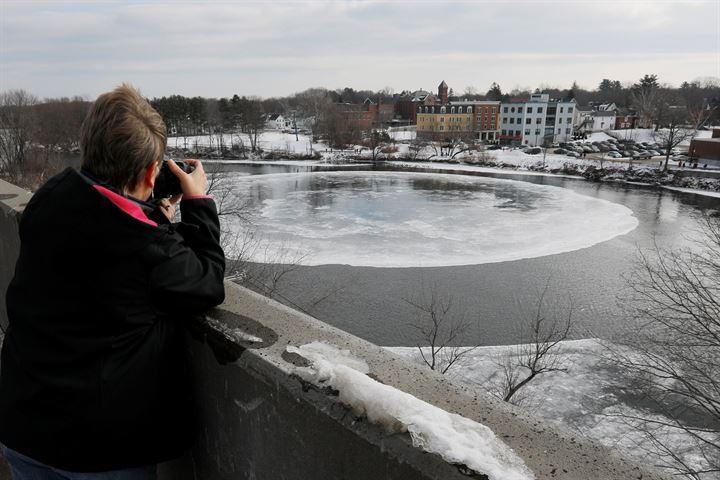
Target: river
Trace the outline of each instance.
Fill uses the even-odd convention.
[[[327,167],[268,165],[227,165],[223,168],[237,175],[236,193],[252,197],[260,227],[293,243],[298,236],[310,241],[321,257],[302,262],[322,263],[327,250],[333,250],[326,264],[300,266],[283,277],[278,292],[285,303],[304,310],[319,319],[382,346],[411,346],[425,342],[417,327],[419,311],[410,303],[426,303],[434,292],[439,300],[451,300],[450,316],[463,319],[469,326],[456,343],[464,345],[496,345],[522,342],[524,320],[533,315],[544,290],[543,316],[562,319],[572,310],[573,326],[571,338],[608,337],[622,330],[636,328],[622,308],[628,289],[626,277],[632,273],[638,249],[649,250],[656,244],[671,251],[690,246],[699,226],[699,213],[720,207],[720,199],[622,183],[594,183],[572,178],[504,173],[474,173],[453,179],[439,173],[401,174],[386,166],[371,172],[326,173]],[[387,238],[377,237],[376,225],[386,225]],[[441,235],[429,234],[417,225],[434,227]],[[366,212],[367,198],[381,206]],[[438,213],[457,209],[458,217]],[[313,234],[323,228],[332,234]],[[356,165],[349,170],[370,170]],[[416,257],[420,266],[410,266]],[[325,221],[313,228],[313,221]],[[446,222],[435,225],[433,218]],[[406,225],[398,233],[396,225]]]

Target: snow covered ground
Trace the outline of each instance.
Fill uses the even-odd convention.
[[[268,130],[262,132],[258,137],[258,146],[266,152],[286,152],[301,155],[310,155],[313,151],[322,152],[328,149],[327,145],[320,143],[312,143],[310,136],[300,134],[296,137],[294,133],[285,133],[275,130]],[[248,135],[243,133],[232,133],[234,134],[192,136],[186,137],[168,137],[168,148],[178,148],[193,149],[197,147],[209,147],[218,148],[221,142],[227,149],[234,145],[243,145],[249,151],[251,143]]]
[[[654,448],[651,442],[632,426],[631,416],[641,416],[650,414],[628,400],[632,396],[624,394],[631,386],[628,379],[615,369],[608,359],[608,350],[596,339],[564,341],[560,348],[561,365],[568,371],[550,372],[537,377],[519,392],[524,400],[521,405],[533,413],[564,428],[568,428],[632,456],[644,463],[653,463],[646,450]],[[518,346],[494,346],[477,348],[466,355],[447,373],[454,380],[473,388],[497,394],[502,377],[501,365],[504,359],[518,354]],[[695,456],[691,448],[692,438],[676,431],[667,430],[654,432],[679,451],[685,451],[684,458],[700,467],[703,460]],[[421,364],[422,359],[417,348],[407,347],[387,347],[393,352]],[[425,348],[426,356],[430,352]]]
[[[654,129],[629,129],[625,130],[612,130],[608,132],[612,137],[621,140],[633,140],[636,142],[654,142],[656,141]],[[594,141],[600,141],[607,138],[606,134],[602,132],[594,132],[589,140]],[[701,130],[696,133],[695,138],[710,138],[713,132],[709,130]],[[682,146],[688,146],[690,142],[690,138],[679,144]],[[605,138],[600,138],[601,136],[605,136]],[[661,132],[664,129],[660,129]]]

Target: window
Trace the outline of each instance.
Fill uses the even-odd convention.
[[[515,111],[515,107],[511,107],[511,113],[514,113]]]
[[[441,117],[440,119],[441,120],[439,121],[444,123],[445,117]]]
[[[523,107],[518,107],[518,113],[522,113],[523,109]]]
[[[502,123],[505,124],[507,123],[507,117],[503,117],[502,119]]]
[[[527,107],[526,113],[527,112],[529,114],[533,113],[532,112],[532,107]]]
[[[519,137],[521,136],[521,132],[520,130],[516,130],[515,132],[515,136]]]
[[[515,118],[510,118],[510,124],[514,124],[515,122]]]
[[[451,107],[451,113],[455,113],[455,107],[453,107],[455,106]]]
[[[570,134],[571,133],[571,129],[570,128],[566,128],[566,134]]]
[[[568,107],[568,113],[572,113],[573,111],[573,107]]]
[[[543,113],[543,107],[538,107],[537,112],[538,113]]]
[[[470,107],[467,107],[467,113],[472,113],[472,107],[468,106]]]
[[[530,135],[530,129],[526,129],[525,131],[525,135]]]
[[[440,112],[441,113],[446,113],[446,107],[441,107]]]
[[[421,113],[422,111],[422,107],[418,107],[418,113]]]
[[[540,133],[540,129],[536,129],[535,131],[535,135],[539,135]]]
[[[536,124],[540,124],[542,123],[542,119],[539,117],[537,118],[536,119]]]
[[[496,108],[494,107],[492,107],[492,113],[495,114],[496,112]],[[505,113],[507,113],[506,111]]]
[[[560,109],[560,113],[563,113],[564,109],[565,108],[561,106]]]
[[[526,122],[524,123],[528,124],[531,124],[531,118],[526,118]]]
[[[503,113],[508,113],[508,107],[503,107]]]
[[[504,137],[507,133],[507,132],[506,130],[502,130],[501,133]]]
[[[439,126],[441,127],[439,128],[441,131],[445,129],[444,128],[443,126]]]
[[[561,129],[559,127],[557,130],[557,134],[560,134],[561,133]]]

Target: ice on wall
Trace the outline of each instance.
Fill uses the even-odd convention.
[[[396,388],[382,384],[368,377],[369,368],[365,362],[352,356],[349,352],[321,342],[315,342],[299,347],[288,346],[287,351],[302,356],[310,362],[310,367],[298,368],[298,373],[306,380],[322,386],[330,386],[339,392],[339,400],[350,407],[358,414],[365,414],[370,421],[383,427],[389,432],[409,432],[414,445],[429,452],[438,454],[449,463],[464,465],[477,472],[485,474],[492,480],[534,480],[534,476],[521,459],[487,427],[474,421],[438,408]]]
[[[250,205],[254,225],[267,241],[268,247],[251,252],[251,261],[266,262],[282,256],[282,251],[295,249],[305,265],[342,264],[383,267],[427,267],[477,264],[516,260],[566,252],[588,247],[631,231],[639,224],[633,212],[626,207],[601,199],[579,194],[566,188],[485,177],[431,173],[378,172],[316,172],[310,173],[245,176],[235,178],[233,192],[239,200]],[[237,222],[232,228],[242,231],[248,226]]]

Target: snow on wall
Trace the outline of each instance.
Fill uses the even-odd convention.
[[[365,414],[370,421],[381,426],[391,433],[408,432],[415,446],[428,452],[438,454],[449,463],[464,465],[477,472],[485,474],[492,480],[527,480],[535,478],[524,462],[487,427],[474,421],[438,408],[393,387],[377,382],[366,375],[370,370],[364,361],[354,358],[349,352],[321,342],[315,342],[298,347],[288,346],[287,351],[302,356],[311,363],[311,367],[297,367],[297,373],[306,380],[322,386],[330,386],[339,392],[340,401],[349,406],[358,414]]]

